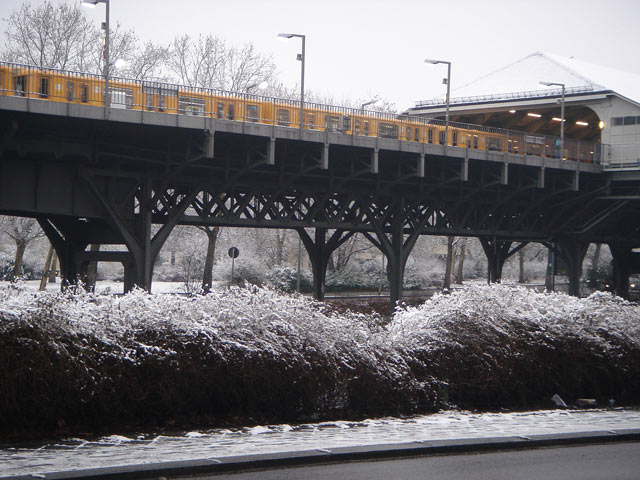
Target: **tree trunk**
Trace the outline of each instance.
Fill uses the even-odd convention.
[[[453,265],[455,260],[453,256],[453,243],[455,237],[451,236],[447,236],[447,253],[445,273],[443,285],[443,290],[448,290],[451,285],[451,274],[453,269]]]
[[[47,254],[43,271],[43,273],[39,288],[40,291],[44,291],[46,288],[47,278],[51,269],[52,260],[54,249],[50,243]]]
[[[466,249],[466,240],[462,240],[460,247],[460,256],[459,256],[457,272],[455,282],[457,284],[463,284],[463,269],[465,257]]]
[[[50,267],[48,271],[48,283],[56,283],[56,273],[59,269],[58,266],[58,257],[54,248],[53,252]]]
[[[202,286],[202,290],[206,293],[210,292],[213,284],[213,267],[215,255],[215,249],[220,227],[204,227],[206,228],[205,232],[208,238],[207,250],[204,267]]]
[[[596,243],[595,248],[595,250],[592,262],[592,270],[597,273],[597,271],[599,267],[599,262],[602,244],[600,243]]]
[[[23,259],[27,244],[28,243],[20,240],[15,240],[16,246],[16,251],[14,261],[14,266],[10,278],[11,281],[15,280],[20,277],[22,271]]]
[[[519,278],[518,282],[521,283],[525,283],[526,279],[525,278],[525,271],[524,266],[525,264],[524,249],[522,249],[518,251],[519,263]]]
[[[86,290],[94,293],[97,279],[97,269],[98,261],[90,261],[87,268]],[[90,244],[90,252],[99,252],[100,248],[100,244]]]

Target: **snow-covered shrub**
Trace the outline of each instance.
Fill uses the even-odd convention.
[[[298,273],[296,269],[287,266],[275,267],[267,277],[270,286],[285,292],[292,292],[297,291]],[[300,275],[300,292],[313,292],[313,278],[311,273],[305,270],[301,270]]]
[[[617,398],[622,401],[637,402],[640,394],[640,306],[598,291],[587,299],[580,299],[561,294],[542,294],[525,288],[506,285],[472,287],[455,291],[449,295],[437,295],[421,306],[398,311],[389,327],[389,334],[395,346],[410,364],[422,369],[428,364],[431,374],[448,382],[450,398],[456,404],[470,407],[537,406],[556,392],[570,400],[578,397]]]
[[[417,380],[402,357],[378,334],[371,331],[361,315],[326,313],[321,305],[298,296],[285,295],[259,287],[236,288],[199,296],[149,295],[139,290],[121,297],[83,293],[34,293],[15,287],[0,290],[0,431],[15,428],[41,428],[53,432],[61,423],[75,429],[151,425],[168,421],[214,423],[236,417],[270,421],[292,421],[302,418],[407,412],[434,407],[433,389],[423,380]]]

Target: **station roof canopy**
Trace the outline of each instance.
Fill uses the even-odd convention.
[[[483,76],[458,88],[452,89],[450,101],[450,106],[500,102],[557,96],[559,92],[559,87],[545,87],[540,85],[540,81],[564,83],[567,95],[597,93],[614,93],[640,106],[640,75],[581,61],[576,59],[543,52],[536,52],[498,70]],[[445,98],[437,98],[432,100],[418,101],[411,111],[443,107]]]
[[[600,138],[599,117],[588,105],[604,100],[608,96],[614,95],[640,107],[640,75],[597,65],[570,58],[543,52],[536,52],[498,70],[483,76],[463,86],[452,89],[450,101],[450,121],[492,126],[551,135],[559,135],[559,124],[560,104],[561,86],[543,86],[539,82],[550,82],[565,84],[565,119],[567,136],[596,142]],[[438,118],[444,117],[445,98],[434,99],[416,102],[416,106],[408,110],[407,114]],[[533,118],[527,115],[534,108],[539,118]]]

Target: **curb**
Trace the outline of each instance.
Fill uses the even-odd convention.
[[[47,473],[0,477],[0,480],[32,480],[36,479],[57,480],[132,480],[195,475],[210,475],[258,469],[275,469],[294,466],[388,459],[398,459],[421,456],[491,452],[546,447],[640,441],[640,429],[622,429],[618,430],[536,435],[445,440],[416,441],[407,443],[331,448],[264,454],[258,454],[191,460],[120,466]]]

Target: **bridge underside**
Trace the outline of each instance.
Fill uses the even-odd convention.
[[[103,121],[0,110],[0,213],[36,217],[59,255],[65,281],[71,282],[83,277],[90,261],[118,261],[125,266],[125,289],[138,285],[150,289],[154,261],[173,227],[177,224],[295,229],[300,234],[313,266],[316,296],[322,299],[324,278],[329,255],[355,232],[362,232],[389,258],[393,303],[401,296],[404,265],[419,235],[452,235],[480,237],[489,260],[491,280],[498,280],[504,262],[524,241],[557,242],[557,250],[571,268],[572,293],[578,293],[577,280],[586,247],[591,242],[608,242],[621,266],[640,242],[637,182],[613,185],[603,173],[583,172],[569,168],[546,168],[538,163],[476,160],[457,147],[421,155],[400,149],[368,148],[355,144],[313,142],[289,132],[284,138],[242,133]],[[87,251],[89,244],[124,245],[126,250]],[[622,280],[631,268],[624,270],[618,267],[618,275]]]

